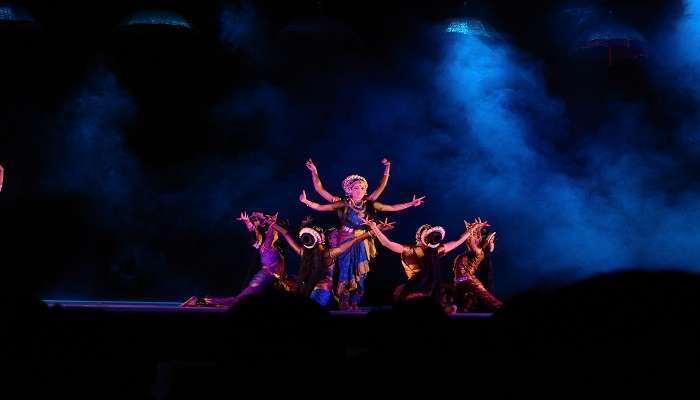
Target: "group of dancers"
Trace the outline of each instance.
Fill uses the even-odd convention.
[[[316,165],[309,159],[305,166],[310,170],[314,190],[328,203],[320,204],[308,199],[305,191],[300,192],[299,201],[308,207],[319,212],[337,212],[340,221],[338,226],[325,230],[313,225],[311,217],[303,221],[296,237],[289,233],[288,227],[275,216],[258,212],[242,212],[238,218],[250,232],[252,244],[258,251],[261,267],[239,294],[229,297],[191,297],[181,306],[232,306],[241,300],[269,288],[300,293],[323,306],[337,305],[340,310],[357,310],[365,291],[365,281],[370,268],[370,260],[376,256],[375,238],[383,247],[399,254],[407,279],[405,283],[398,286],[394,292],[394,300],[399,301],[422,297],[433,297],[443,305],[448,312],[463,311],[495,311],[502,304],[478,276],[480,270],[488,269],[488,255],[494,251],[496,232],[487,232],[488,222],[477,218],[471,222],[464,221],[465,231],[455,240],[444,243],[445,229],[440,226],[422,225],[417,229],[414,244],[402,244],[392,241],[384,232],[393,229],[395,223],[377,218],[377,212],[396,212],[423,204],[425,197],[413,197],[410,202],[388,205],[378,201],[388,182],[391,164],[387,159],[382,160],[384,173],[376,188],[369,195],[367,179],[359,175],[350,175],[342,181],[345,196],[341,197],[329,193],[323,186]],[[294,277],[286,275],[284,255],[276,243],[281,235],[301,260],[298,275]],[[455,258],[453,265],[453,279],[451,284],[443,285],[440,273],[440,258],[463,244],[467,248]],[[3,184],[4,170],[0,164],[0,192]]]
[[[244,223],[252,238],[252,245],[258,250],[261,267],[241,293],[230,297],[191,297],[181,306],[233,306],[242,299],[271,288],[299,293],[326,307],[336,307],[341,310],[357,310],[365,291],[365,281],[370,268],[370,260],[376,256],[375,238],[383,247],[398,253],[408,280],[394,290],[394,301],[399,301],[431,296],[443,306],[447,312],[494,311],[502,304],[476,274],[483,269],[489,254],[494,251],[496,233],[485,230],[491,225],[477,217],[473,222],[464,221],[465,231],[455,240],[444,243],[445,230],[442,226],[421,225],[416,232],[414,244],[401,244],[393,241],[384,233],[394,227],[394,222],[377,219],[377,212],[394,212],[422,205],[426,196],[413,198],[409,202],[391,205],[377,201],[388,183],[391,164],[387,159],[382,160],[384,173],[376,189],[367,195],[368,181],[360,175],[350,175],[342,181],[343,197],[333,195],[324,188],[315,164],[310,158],[306,163],[315,191],[328,203],[320,204],[308,199],[305,191],[300,192],[299,201],[308,207],[319,212],[336,212],[340,220],[339,226],[325,230],[313,225],[311,217],[303,221],[296,236],[291,235],[287,225],[278,220],[277,214],[271,215],[260,212],[242,212],[238,219]],[[277,243],[280,235],[301,259],[298,275],[292,278],[285,273],[285,259]],[[453,264],[453,282],[444,286],[440,274],[440,258],[463,244],[467,245],[465,251],[457,256]]]

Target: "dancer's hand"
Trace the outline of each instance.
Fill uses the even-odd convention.
[[[299,197],[300,202],[305,203],[303,204],[308,205],[308,200],[306,196],[305,190],[302,190],[302,192]]]
[[[465,220],[465,224],[472,228],[477,226],[484,227],[488,227],[491,225],[486,221],[482,221],[480,217],[476,217],[478,218],[475,218],[474,222],[470,223]]]
[[[360,217],[361,221],[366,225],[371,228],[371,229],[376,227],[383,231],[393,229],[396,222],[392,221],[390,222],[387,217],[384,221],[379,221],[379,223],[373,220],[366,218],[364,218]]]
[[[485,227],[489,227],[490,226],[487,221],[482,221],[480,217],[478,217],[471,223],[465,221],[465,227],[469,234],[475,237],[480,237],[481,235],[481,229]]]
[[[380,222],[378,226],[381,231],[383,231],[390,230],[394,228],[396,223],[395,221],[389,221],[388,218],[385,218],[385,220]]]
[[[419,198],[418,199],[414,193],[412,201],[410,202],[412,206],[416,207],[421,205],[422,203],[423,205],[424,200],[426,197],[427,196],[423,196]]]
[[[391,162],[386,158],[383,158],[381,161],[381,162],[385,167],[390,166]]]
[[[318,175],[318,172],[316,167],[311,158],[309,158],[306,162],[305,164],[308,169],[315,175]]]
[[[495,248],[495,240],[496,232],[492,232],[487,236],[485,246],[484,246],[489,252],[493,252]]]
[[[377,225],[375,221],[371,219],[362,217],[359,217],[361,221],[364,225],[366,225],[371,229],[372,229],[378,226]]]
[[[243,211],[240,213],[240,217],[237,218],[238,221],[241,221],[245,223],[250,223],[250,218],[246,211]]]
[[[490,227],[490,225],[486,220],[482,221],[480,217],[478,217],[475,219],[475,223],[482,227]]]

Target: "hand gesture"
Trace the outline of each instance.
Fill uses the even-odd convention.
[[[245,223],[250,223],[250,218],[246,211],[243,211],[240,213],[240,217],[237,218],[238,221],[241,221]]]
[[[387,158],[383,158],[381,161],[381,162],[385,167],[390,166],[391,163],[390,162]]]
[[[360,217],[360,219],[363,223],[364,224],[371,228],[371,229],[377,227],[377,226],[376,222],[368,218],[362,217]]]
[[[471,223],[465,221],[465,225],[468,232],[471,236],[478,237],[480,238],[481,234],[481,229],[485,228],[490,226],[487,221],[483,221],[478,217]]]
[[[378,226],[381,231],[384,231],[393,229],[396,223],[395,221],[390,222],[387,217],[384,221],[380,221],[379,226]]]
[[[493,252],[495,248],[495,240],[496,232],[491,232],[486,238],[485,244],[484,248],[488,250],[489,252]]]
[[[302,190],[302,192],[299,197],[300,202],[306,204],[308,200],[307,199],[306,195],[305,190]]]
[[[414,193],[412,201],[410,202],[412,206],[416,207],[422,205],[426,196],[424,196],[417,198],[415,194]]]
[[[309,158],[306,162],[305,164],[308,169],[315,175],[318,175],[318,172],[316,167],[311,158]]]

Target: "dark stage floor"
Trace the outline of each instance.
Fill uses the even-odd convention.
[[[71,300],[45,299],[44,301],[50,308],[58,306],[65,309],[80,309],[97,310],[109,312],[122,312],[165,313],[224,313],[229,310],[227,307],[207,306],[183,307],[179,307],[180,302],[164,301],[115,301],[93,300]],[[332,316],[344,317],[345,316],[351,317],[364,316],[373,311],[387,311],[391,309],[391,306],[383,306],[381,307],[362,307],[356,311],[329,311]],[[491,317],[492,313],[456,313],[449,316],[452,318],[482,319]]]

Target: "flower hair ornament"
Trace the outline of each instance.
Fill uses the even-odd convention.
[[[440,244],[440,243],[444,238],[446,233],[444,228],[440,226],[433,226],[427,224],[420,226],[416,233],[416,240],[418,243],[431,248],[437,248]],[[435,237],[436,232],[439,236],[439,239]]]
[[[318,244],[325,244],[325,236],[320,228],[304,227],[299,232],[299,237],[302,241],[303,246],[308,249],[312,249],[314,247]]]
[[[342,185],[343,189],[346,194],[350,194],[351,187],[354,183],[358,181],[362,183],[363,186],[364,184],[365,191],[368,187],[368,183],[367,180],[363,177],[359,175],[354,174],[347,177],[343,180]]]

